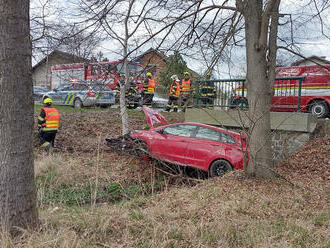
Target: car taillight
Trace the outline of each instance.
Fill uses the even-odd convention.
[[[95,93],[93,91],[89,91],[88,93],[88,97],[95,97]]]

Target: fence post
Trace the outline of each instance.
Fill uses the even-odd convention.
[[[242,83],[242,91],[241,104],[241,108],[243,108],[244,100],[244,94],[245,88],[244,90],[245,86],[245,80],[243,80]]]
[[[299,79],[298,94],[298,99],[297,108],[297,112],[301,112],[301,93],[302,81],[305,79]]]
[[[201,81],[196,81],[195,88],[195,107],[197,108],[198,107],[199,97],[199,82]]]

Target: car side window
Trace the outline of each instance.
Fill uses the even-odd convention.
[[[74,86],[73,85],[69,85],[62,90],[64,91],[70,91],[74,90]]]
[[[92,88],[94,91],[105,91],[106,90],[106,86],[104,85],[93,85]]]
[[[164,128],[162,133],[168,135],[178,136],[187,137],[191,137],[194,132],[196,128],[196,126],[192,125],[173,125],[175,126],[171,126]]]
[[[199,127],[198,129],[195,137],[198,138],[210,140],[215,141],[219,141],[220,137],[220,133],[218,131],[208,128],[203,127]]]
[[[56,88],[54,89],[58,91],[63,91],[67,86],[68,88],[68,85],[61,85]]]
[[[73,89],[73,90],[78,91],[84,91],[88,90],[88,86],[83,84],[76,84]]]
[[[234,144],[236,143],[235,138],[230,135],[225,133],[221,133],[220,136],[220,140],[221,142]]]
[[[58,89],[58,91],[69,91],[70,90],[70,86],[65,86],[63,87]]]
[[[92,65],[91,72],[92,75],[97,75],[98,73],[98,66],[96,65]]]

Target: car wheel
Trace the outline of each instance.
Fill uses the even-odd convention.
[[[322,118],[327,116],[329,113],[329,107],[326,102],[322,101],[315,101],[317,102],[313,102],[310,107],[310,112],[315,116],[318,118]]]
[[[214,161],[210,166],[209,170],[209,174],[211,177],[222,176],[226,173],[232,170],[232,166],[231,165],[228,161],[221,159]]]
[[[149,149],[147,143],[144,141],[139,139],[135,139],[133,142],[133,147],[135,155],[139,157],[149,157]]]
[[[77,97],[74,101],[74,107],[77,108],[82,108],[83,106],[82,101],[78,98]]]

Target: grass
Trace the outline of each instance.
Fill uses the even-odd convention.
[[[26,232],[24,236],[18,240],[14,240],[7,237],[6,242],[13,244],[17,247],[176,247],[180,248],[197,247],[312,247],[328,247],[330,242],[329,219],[329,211],[322,200],[315,207],[309,203],[312,199],[304,199],[304,191],[309,189],[296,188],[277,180],[256,183],[254,179],[245,178],[241,173],[233,173],[222,179],[208,180],[193,188],[183,187],[158,194],[148,195],[137,195],[133,198],[95,206],[95,207],[59,204],[45,206],[40,212],[42,230],[38,232]],[[113,184],[115,191],[119,188]],[[322,187],[318,183],[315,187]]]
[[[100,111],[110,111],[110,109],[106,108],[97,107],[79,108],[75,108],[72,106],[57,105],[53,105],[53,107],[57,108],[60,112],[61,113],[79,112],[83,112]],[[39,113],[43,105],[41,104],[34,104],[34,109],[35,113]]]
[[[54,155],[48,156],[36,149],[35,171],[40,223],[40,228],[34,231],[24,230],[20,237],[12,237],[0,232],[0,247],[30,248],[53,247],[135,247],[139,248],[150,247],[165,248],[216,247],[232,248],[241,247],[288,247],[292,248],[309,247],[330,247],[330,211],[329,207],[330,183],[318,174],[309,172],[305,177],[299,173],[287,171],[287,175],[292,185],[281,179],[261,180],[246,177],[243,172],[233,172],[221,178],[207,180],[191,185],[174,183],[179,180],[157,173],[152,163],[127,156],[114,153],[108,148],[96,149],[98,136],[93,134],[88,123],[95,127],[97,120],[103,115],[94,113],[90,115],[86,112],[82,116],[69,113],[63,124],[63,130],[58,142],[63,138],[62,147]],[[77,143],[84,143],[76,152],[64,152],[71,138]],[[116,123],[111,122],[119,118],[107,117],[99,128],[107,125],[117,128]],[[63,133],[71,126],[76,125],[78,121],[85,127],[74,133],[74,128],[67,133]],[[137,127],[145,123],[140,119],[143,114],[131,112],[132,115],[137,115]],[[165,117],[180,119],[179,115],[170,113]],[[92,145],[92,149],[85,152],[87,142]],[[83,130],[86,134],[86,142],[81,136]],[[64,140],[64,136],[69,136],[68,140]]]

